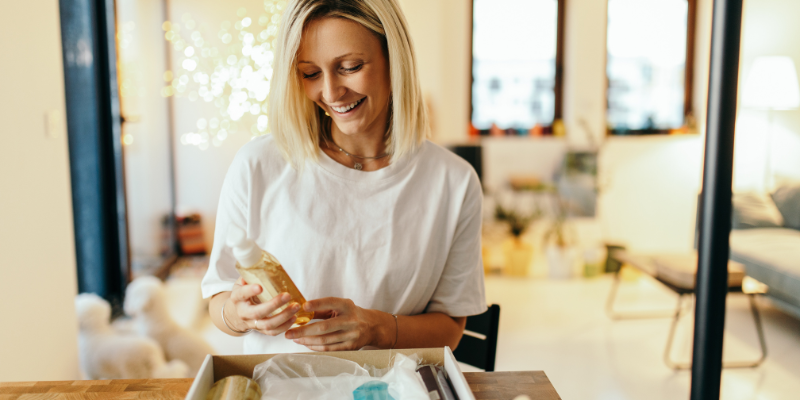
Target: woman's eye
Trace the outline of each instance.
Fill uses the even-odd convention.
[[[319,72],[313,72],[315,73],[305,74],[307,73],[302,73],[303,78],[306,79],[312,79],[319,75]]]
[[[362,63],[351,68],[345,68],[343,69],[347,72],[354,72],[360,70],[363,65]]]

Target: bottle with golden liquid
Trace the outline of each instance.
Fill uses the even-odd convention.
[[[291,301],[278,309],[271,315],[276,315],[292,304],[298,304],[302,307],[306,300],[277,259],[271,254],[258,247],[255,242],[248,239],[245,232],[239,228],[232,225],[227,240],[228,244],[233,250],[233,254],[237,261],[236,268],[247,284],[259,284],[263,290],[257,297],[260,302],[264,303],[284,292],[288,293],[291,297]],[[296,313],[297,319],[295,325],[304,325],[314,318],[314,313],[304,311],[302,309]]]

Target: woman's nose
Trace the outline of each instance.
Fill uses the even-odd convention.
[[[322,100],[326,103],[334,103],[345,93],[344,87],[340,83],[338,78],[334,75],[330,74],[326,74],[323,81],[322,96]]]

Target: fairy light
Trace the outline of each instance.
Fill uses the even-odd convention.
[[[134,114],[131,110],[131,103],[136,103],[138,98],[144,98],[147,94],[144,83],[144,79],[137,55],[137,41],[138,33],[136,24],[132,21],[124,22],[119,25],[116,37],[120,52],[119,61],[117,66],[118,82],[121,110],[123,115],[129,118]],[[131,146],[134,142],[134,137],[129,126],[123,125],[122,127],[123,133],[121,137],[121,141],[124,146]]]
[[[239,123],[249,125],[252,136],[268,133],[268,120],[266,102],[269,95],[275,44],[281,14],[287,5],[287,0],[264,0],[263,12],[257,18],[248,16],[246,8],[239,8],[236,13],[237,19],[232,25],[230,21],[223,21],[216,35],[209,35],[204,24],[199,24],[187,13],[178,21],[163,22],[164,38],[171,44],[177,67],[174,71],[166,71],[163,76],[166,85],[160,90],[163,97],[180,97],[214,104],[218,115],[201,117],[196,122],[196,131],[181,133],[180,144],[196,146],[203,151],[211,145],[220,147],[230,135],[237,133]]]

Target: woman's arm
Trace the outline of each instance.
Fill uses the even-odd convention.
[[[466,317],[451,317],[441,313],[428,313],[424,314],[411,316],[398,316],[398,341],[395,348],[420,348],[449,346],[453,350],[457,347],[463,334],[466,323]]]
[[[315,318],[321,318],[325,320],[286,331],[286,337],[315,351],[356,350],[366,346],[381,348],[420,348],[449,346],[454,350],[460,341],[466,322],[466,317],[452,317],[436,312],[412,316],[398,316],[396,321],[390,313],[358,307],[350,299],[332,298],[324,298],[306,302],[304,310],[316,312]]]

